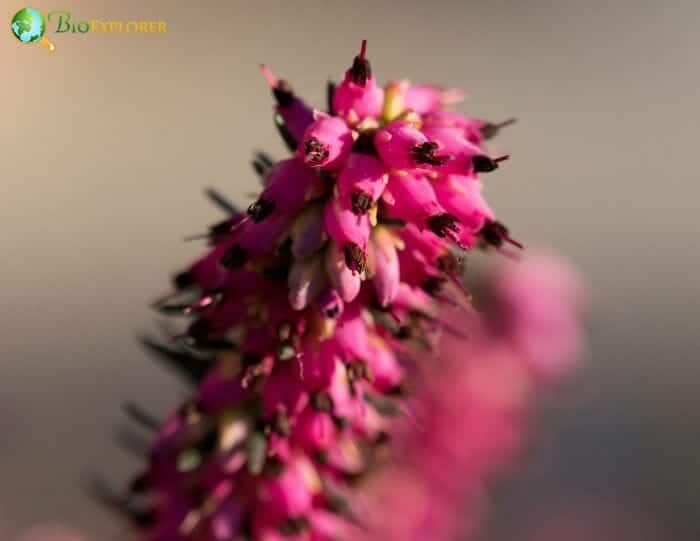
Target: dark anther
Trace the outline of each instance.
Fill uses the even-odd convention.
[[[326,88],[327,110],[330,115],[334,115],[333,106],[333,99],[336,87],[336,84],[332,81],[328,80]]]
[[[191,324],[188,329],[187,334],[190,337],[196,342],[205,341],[209,334],[211,330],[211,326],[208,320],[203,318],[200,318]]]
[[[199,441],[196,446],[197,451],[204,456],[208,455],[216,449],[219,441],[218,431],[215,429],[208,431]]]
[[[291,360],[297,356],[297,352],[296,350],[290,341],[283,341],[278,347],[277,353],[277,357],[281,360]]]
[[[272,281],[281,281],[286,282],[289,270],[289,266],[281,265],[271,267],[267,267],[260,270],[261,275],[268,279]]]
[[[294,94],[291,85],[285,80],[279,80],[276,86],[272,90],[273,95],[275,99],[280,107],[289,107],[293,102],[294,98]]]
[[[152,527],[156,522],[157,514],[155,509],[142,509],[144,510],[131,509],[127,507],[126,511],[129,517],[137,528],[147,529]]]
[[[366,255],[360,246],[354,243],[345,243],[344,250],[345,262],[350,271],[362,273],[365,269],[366,263]]]
[[[315,450],[312,455],[313,457],[318,463],[323,465],[328,464],[329,459],[329,455],[327,451],[323,450]]]
[[[132,479],[129,485],[128,489],[130,493],[135,494],[141,494],[147,491],[149,487],[150,483],[147,473],[144,473]]]
[[[290,257],[292,254],[292,246],[293,242],[291,237],[287,236],[279,243],[275,250],[275,255],[282,257]]]
[[[368,194],[362,191],[358,190],[351,194],[351,201],[352,209],[353,213],[359,216],[363,215],[367,213],[371,207],[373,203],[372,197]]]
[[[277,114],[274,118],[275,124],[279,134],[289,151],[293,152],[297,149],[298,143],[290,131],[281,115]]]
[[[250,205],[247,210],[247,214],[252,218],[255,223],[257,223],[261,221],[270,215],[275,209],[275,202],[261,197],[255,202]]]
[[[278,324],[277,332],[279,340],[288,340],[291,338],[293,329],[292,323],[288,321],[284,321]]]
[[[452,252],[447,252],[437,258],[437,265],[438,269],[445,273],[449,275],[460,274],[463,272],[463,259],[456,256]]]
[[[325,313],[324,311],[326,317],[333,319],[337,317],[339,315],[340,311],[340,307],[338,303],[336,303],[325,309]]]
[[[283,473],[284,469],[284,464],[280,460],[273,457],[269,457],[265,463],[264,472],[266,476],[274,478],[279,477]]]
[[[363,379],[372,380],[372,374],[369,367],[365,362],[360,360],[356,360],[347,364],[346,368],[348,380],[351,383]]]
[[[424,143],[416,145],[411,149],[411,154],[416,163],[421,164],[427,164],[439,166],[449,160],[449,156],[436,156],[435,152],[438,148],[438,144],[434,142],[428,141]]]
[[[398,339],[403,340],[411,339],[414,335],[414,330],[412,326],[408,325],[403,325],[398,328],[395,335]]]
[[[239,268],[245,264],[247,257],[245,250],[238,245],[233,245],[223,256],[219,262],[226,268],[232,270]]]
[[[502,128],[512,125],[516,122],[516,118],[511,118],[499,123],[487,123],[482,126],[480,130],[482,134],[485,139],[490,139],[496,136]]]
[[[523,248],[523,245],[510,237],[508,227],[497,221],[489,221],[485,223],[480,232],[480,236],[486,244],[491,245],[497,248],[501,247],[505,241],[521,249]]]
[[[311,137],[304,141],[304,152],[308,163],[313,164],[319,164],[328,157],[329,153],[328,149],[324,146],[315,137]]]
[[[241,364],[245,367],[249,367],[259,365],[263,360],[263,356],[259,352],[251,351],[245,351],[241,356]]]
[[[376,130],[372,129],[367,129],[360,132],[353,145],[352,151],[355,153],[365,154],[377,157],[378,153],[374,141]]]
[[[286,519],[279,527],[280,534],[286,537],[298,536],[310,528],[309,520],[305,517],[301,516],[299,517],[294,517]]]
[[[429,276],[422,282],[421,287],[425,292],[432,296],[434,296],[441,292],[444,285],[446,281],[444,278],[436,276]]]
[[[380,431],[378,435],[376,437],[374,441],[375,445],[379,446],[387,444],[391,442],[391,435],[385,431]]]
[[[457,233],[459,230],[458,225],[458,219],[454,216],[448,213],[444,213],[430,217],[427,221],[427,225],[435,235],[443,238],[447,236],[451,233]]]
[[[276,416],[272,426],[273,430],[278,434],[284,437],[288,437],[291,433],[291,425],[289,417],[285,413],[280,412]]]
[[[348,72],[348,75],[351,81],[360,86],[364,87],[368,79],[370,79],[372,75],[371,66],[365,55],[366,51],[366,40],[363,40],[360,54],[355,57],[352,65]]]
[[[493,159],[485,155],[477,155],[472,158],[473,171],[476,173],[489,172],[493,171],[498,168],[500,162],[508,159],[510,157],[506,155]]]
[[[316,411],[329,413],[333,411],[333,407],[334,407],[332,399],[328,393],[320,392],[313,395],[311,401],[312,406]]]
[[[225,235],[230,232],[231,228],[231,224],[230,220],[224,220],[213,225],[209,227],[209,236],[211,239],[215,239]]]
[[[186,289],[192,286],[196,283],[194,275],[189,271],[185,271],[178,274],[173,278],[173,282],[175,286],[178,290]]]

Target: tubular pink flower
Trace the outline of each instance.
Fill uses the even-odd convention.
[[[292,254],[297,259],[304,259],[309,257],[319,250],[327,238],[324,227],[323,220],[323,206],[317,203],[309,206],[296,217],[291,227],[290,235],[292,240]]]
[[[274,97],[277,103],[276,112],[282,119],[292,138],[297,141],[300,141],[306,129],[313,121],[313,111],[302,101],[295,96],[290,85],[285,80],[278,80],[267,66],[263,65],[261,67],[264,76],[271,88]]]
[[[381,114],[384,97],[384,91],[377,86],[375,77],[373,76],[369,62],[366,58],[366,41],[363,41],[360,54],[356,56],[351,67],[346,72],[343,82],[335,89],[332,99],[332,105],[333,113],[344,119],[350,126],[354,126],[360,122],[369,118],[374,119],[378,118]]]
[[[374,143],[381,158],[390,168],[403,170],[421,168],[425,168],[429,165],[441,165],[450,159],[450,155],[436,154],[437,145],[430,141],[427,136],[410,123],[403,120],[396,120],[376,132]]]
[[[305,164],[312,168],[321,168],[329,170],[336,170],[343,166],[351,152],[353,144],[352,133],[345,122],[337,117],[333,117],[320,113],[316,113],[316,120],[308,126],[300,143],[298,151]]]
[[[379,160],[369,155],[353,153],[344,169],[338,175],[337,184],[340,195],[356,215],[365,215],[380,197],[388,181],[388,176],[385,168]]]
[[[347,303],[355,299],[360,291],[362,279],[360,273],[352,270],[346,265],[346,256],[341,248],[334,242],[330,242],[328,248],[325,261],[327,273],[332,284],[342,300]]]
[[[305,205],[307,201],[321,195],[323,191],[323,185],[321,179],[311,170],[298,160],[293,158],[275,164],[267,176],[267,184],[257,201],[250,205],[248,212],[249,216],[256,222],[260,222],[273,214],[279,214],[286,215],[300,211]]]
[[[371,263],[373,274],[372,278],[377,300],[380,306],[384,308],[388,307],[397,295],[400,278],[400,268],[398,256],[396,248],[397,239],[384,228],[376,228],[373,235],[371,245]]]
[[[450,89],[446,90],[432,85],[413,85],[405,81],[402,85],[402,98],[406,109],[409,109],[421,115],[426,115],[440,110],[442,107],[452,105],[460,102],[464,99],[465,93],[459,89]]]

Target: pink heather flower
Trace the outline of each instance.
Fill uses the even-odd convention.
[[[350,154],[353,144],[352,132],[344,121],[340,118],[329,116],[323,113],[317,113],[315,121],[307,127],[299,147],[299,153],[307,167],[335,170],[343,166]]]
[[[445,89],[432,85],[415,85],[411,84],[407,81],[402,81],[400,84],[402,102],[405,108],[421,115],[427,115],[431,113],[441,111],[443,107],[453,105],[462,101],[465,96],[465,92],[460,89]]]
[[[383,308],[388,308],[397,296],[400,280],[400,265],[396,246],[401,243],[387,228],[379,227],[374,230],[371,245],[371,257],[372,279],[378,303]]]
[[[520,264],[507,266],[494,278],[494,299],[492,316],[503,337],[521,350],[528,361],[528,365],[537,376],[550,380],[559,380],[570,372],[583,347],[583,338],[577,316],[584,308],[584,295],[580,280],[571,266],[552,256],[540,256],[526,259]]]
[[[377,119],[381,114],[384,98],[384,91],[377,86],[376,80],[372,73],[370,64],[366,57],[366,41],[363,41],[360,54],[356,56],[351,67],[346,72],[343,82],[335,89],[332,99],[332,112],[347,122],[349,126],[354,126],[367,119]]]
[[[359,216],[366,214],[379,199],[388,181],[388,175],[382,162],[373,156],[357,153],[352,153],[346,166],[338,175],[337,185],[340,196],[344,201],[344,206],[349,206],[354,214]]]
[[[529,392],[540,379],[565,373],[580,340],[573,312],[579,301],[574,282],[560,274],[525,265],[518,271],[506,271],[496,280],[484,316],[471,310],[462,278],[467,251],[477,248],[519,246],[483,198],[481,173],[494,171],[503,158],[491,158],[481,144],[501,127],[441,108],[462,96],[460,92],[394,81],[381,88],[371,71],[364,41],[360,53],[330,96],[328,113],[314,111],[292,93],[290,86],[262,68],[276,98],[276,126],[293,155],[276,163],[262,153],[253,162],[264,188],[244,214],[224,203],[231,216],[208,229],[208,251],[174,279],[177,291],[155,304],[162,313],[188,318],[182,333],[172,335],[172,348],[146,342],[197,387],[156,431],[146,469],[131,485],[120,506],[146,528],[149,541],[297,540],[302,541],[452,539],[458,525],[454,514],[463,501],[474,518],[479,514],[487,478],[508,463],[519,446]]]
[[[283,80],[278,80],[267,66],[263,65],[262,67],[263,74],[271,88],[274,97],[277,103],[276,109],[276,113],[279,117],[279,122],[294,140],[300,140],[308,126],[313,122],[313,111],[302,101],[295,96],[289,83]]]

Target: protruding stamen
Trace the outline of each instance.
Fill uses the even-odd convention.
[[[435,152],[438,148],[438,144],[434,142],[429,141],[424,143],[416,145],[411,149],[411,153],[414,160],[419,164],[427,164],[439,166],[449,160],[449,156],[436,156]]]
[[[354,58],[352,66],[348,72],[348,76],[352,82],[360,86],[364,87],[368,79],[370,79],[372,75],[370,62],[366,58],[366,40],[363,40],[361,48],[360,54]]]
[[[487,123],[483,126],[482,126],[480,131],[485,139],[490,139],[496,136],[500,131],[502,129],[515,123],[516,123],[517,119],[515,118],[510,118],[506,120],[499,123]]]
[[[454,215],[447,213],[443,213],[430,217],[426,223],[433,233],[442,238],[454,235],[459,231],[458,225],[459,221]]]
[[[360,246],[354,243],[350,242],[345,244],[344,248],[345,262],[348,268],[355,273],[360,273],[364,272],[366,265],[366,255]]]
[[[483,227],[480,232],[482,239],[488,244],[498,248],[502,246],[505,241],[521,249],[524,248],[522,244],[510,237],[508,227],[497,221],[488,221]]]
[[[500,162],[504,161],[509,159],[509,155],[504,155],[493,159],[485,155],[477,155],[472,158],[472,163],[474,172],[478,173],[485,172],[490,172],[498,168]]]

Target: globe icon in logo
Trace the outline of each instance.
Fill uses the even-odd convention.
[[[13,18],[11,24],[12,31],[19,41],[23,43],[31,43],[39,41],[50,51],[55,50],[53,44],[43,37],[46,29],[46,23],[44,17],[41,12],[33,8],[23,8],[16,13]]]
[[[33,8],[24,8],[17,12],[12,19],[12,29],[14,34],[21,42],[26,43],[34,42],[41,38],[45,31],[45,23],[43,15],[37,10]]]

